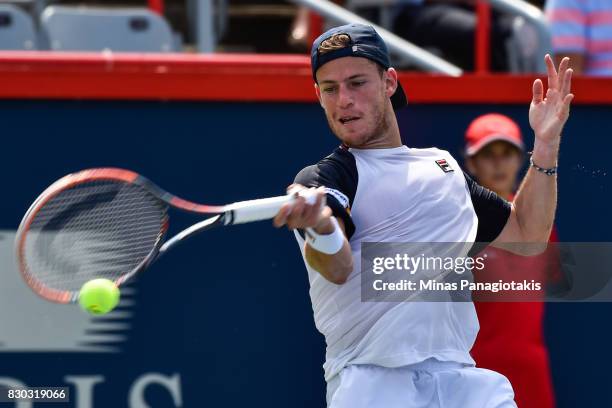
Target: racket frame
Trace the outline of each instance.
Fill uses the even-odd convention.
[[[109,167],[88,169],[62,177],[43,191],[29,208],[19,226],[15,241],[15,249],[18,266],[24,280],[32,290],[45,299],[58,303],[73,303],[78,301],[78,293],[73,291],[62,291],[48,287],[39,282],[30,271],[25,261],[25,244],[27,235],[33,221],[40,210],[53,198],[62,192],[82,183],[101,181],[113,181],[137,185],[142,187],[167,206],[176,208],[183,211],[212,216],[180,232],[164,243],[165,238],[169,225],[169,216],[165,213],[160,232],[151,251],[136,267],[113,281],[118,286],[149,266],[160,256],[184,240],[202,231],[223,225],[246,223],[273,218],[281,206],[296,199],[298,193],[290,194],[283,196],[239,202],[223,206],[213,206],[200,204],[180,198],[164,190],[143,176],[130,170]],[[312,201],[312,197],[307,197],[307,201]]]
[[[46,188],[29,208],[19,226],[15,241],[15,248],[18,266],[24,280],[36,293],[48,300],[59,303],[73,303],[78,301],[78,293],[69,291],[63,291],[48,287],[39,282],[31,272],[25,261],[25,246],[27,234],[33,221],[40,210],[52,199],[62,192],[82,183],[101,181],[112,181],[138,185],[144,188],[167,206],[171,206],[184,211],[212,215],[223,213],[225,207],[202,205],[182,199],[165,191],[146,178],[132,171],[118,168],[94,168],[67,175]],[[137,267],[113,281],[118,287],[139,272],[147,268],[157,257],[159,253],[169,226],[169,216],[165,214],[161,229],[153,248]]]

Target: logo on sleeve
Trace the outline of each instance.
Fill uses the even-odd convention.
[[[334,197],[344,208],[348,208],[349,206],[349,200],[347,196],[343,193],[335,189],[325,187],[325,192],[330,195]]]
[[[447,161],[448,160],[442,159],[440,159],[435,161],[436,163],[440,168],[445,173],[453,172],[454,170]]]

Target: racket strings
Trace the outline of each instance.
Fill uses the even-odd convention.
[[[77,185],[62,191],[47,201],[33,217],[28,231],[25,237],[24,258],[29,273],[36,282],[44,287],[62,291],[77,292],[85,282],[95,278],[104,278],[115,280],[133,272],[152,252],[160,243],[166,221],[166,206],[139,185],[110,181],[93,181]]]

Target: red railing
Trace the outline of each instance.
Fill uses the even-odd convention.
[[[0,52],[0,99],[91,99],[168,100],[283,102],[316,102],[311,73],[309,57],[304,55],[170,54],[88,53],[42,52]],[[535,75],[469,74],[459,77],[421,73],[400,72],[400,78],[411,103],[505,103],[528,104],[531,98],[532,85]],[[583,77],[573,79],[575,104],[612,104],[612,79]]]

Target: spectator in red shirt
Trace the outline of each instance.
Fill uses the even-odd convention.
[[[480,330],[472,351],[477,366],[499,372],[509,379],[514,389],[517,406],[521,408],[552,408],[555,404],[547,350],[543,339],[544,291],[521,298],[522,293],[509,294],[512,298],[504,298],[505,302],[478,302],[475,296],[475,304],[480,324]],[[492,113],[478,117],[470,125],[466,133],[466,168],[480,184],[511,201],[517,185],[518,175],[524,162],[524,146],[519,126],[507,116]],[[499,249],[489,247],[483,251],[487,256],[484,271],[473,273],[476,281],[518,280],[531,279],[545,283],[554,268],[558,268],[558,257],[551,249],[536,257],[520,257]],[[517,299],[527,299],[531,302],[516,302]],[[551,238],[556,241],[554,229]]]

